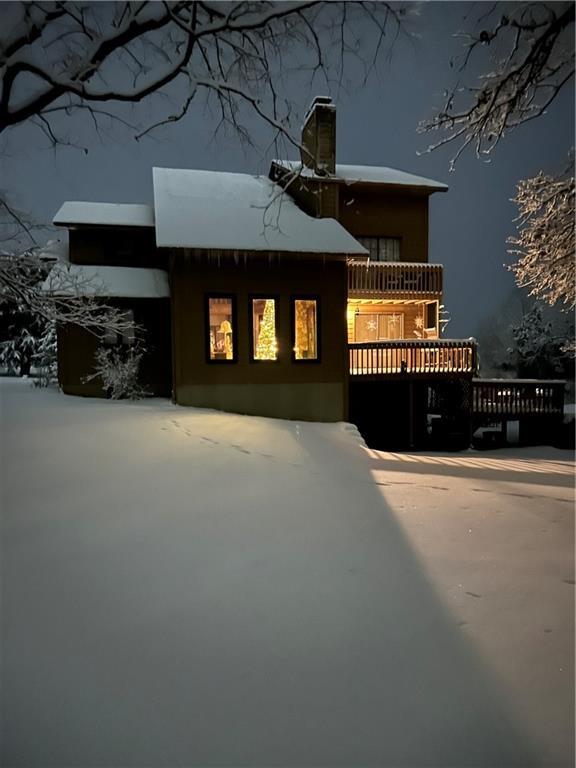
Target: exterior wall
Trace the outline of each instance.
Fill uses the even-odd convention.
[[[394,237],[402,239],[400,260],[407,262],[428,262],[428,195],[403,189],[393,190],[384,190],[374,185],[351,184],[340,187],[339,211],[338,220],[353,236]]]
[[[167,257],[156,249],[155,240],[155,232],[153,228],[122,227],[103,227],[95,228],[84,227],[69,230],[70,260],[74,264],[136,267],[167,268]]]
[[[289,184],[288,191],[299,207],[309,215],[317,218],[328,217],[337,219],[347,231],[356,237],[392,237],[401,239],[401,249],[400,260],[405,262],[428,263],[428,192],[399,187],[390,189],[374,184],[353,183],[347,184],[304,177],[294,180],[290,172],[273,164],[271,177],[282,186]]]
[[[279,418],[325,421],[343,420],[347,415],[346,276],[346,263],[342,261],[285,255],[268,259],[267,255],[248,254],[246,260],[222,254],[219,259],[203,254],[185,255],[176,251],[171,260],[171,276],[174,360],[174,395],[176,403]],[[207,360],[207,320],[205,314],[205,301],[208,294],[228,293],[235,296],[237,317],[236,336],[237,362],[215,363]],[[251,293],[278,299],[278,324],[276,329],[279,352],[277,361],[250,361],[250,335],[249,300]],[[295,295],[319,298],[319,361],[292,361],[291,298]]]
[[[153,395],[166,397],[170,396],[171,388],[170,313],[170,304],[168,299],[108,299],[107,302],[122,309],[133,309],[135,322],[144,328],[144,342],[148,351],[141,364],[141,380],[144,387]],[[85,379],[93,373],[95,353],[101,342],[90,332],[77,326],[69,325],[58,327],[58,377],[61,388],[67,394],[94,397],[106,397],[98,378],[86,383]]]
[[[359,315],[367,314],[390,313],[402,314],[404,317],[404,333],[402,338],[413,340],[431,338],[437,338],[437,333],[433,336],[429,336],[423,332],[423,328],[426,318],[426,305],[428,302],[405,304],[398,304],[390,302],[382,302],[378,304],[349,304],[347,312],[347,322],[348,338],[349,344],[359,340],[355,339],[354,329],[355,327],[355,318],[357,311]],[[423,326],[419,328],[416,323],[418,317],[423,320]],[[420,337],[414,332],[419,331]]]

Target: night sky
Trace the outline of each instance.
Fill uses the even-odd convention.
[[[506,250],[506,237],[514,232],[515,205],[510,202],[517,181],[542,171],[554,173],[566,168],[569,148],[574,145],[574,91],[571,83],[543,117],[514,131],[494,152],[489,163],[476,159],[471,151],[460,159],[453,174],[448,165],[455,146],[418,156],[431,140],[415,131],[419,121],[432,116],[434,108],[442,104],[442,90],[450,85],[455,72],[449,68],[450,57],[462,50],[462,42],[453,34],[468,25],[463,16],[472,10],[472,4],[437,2],[418,6],[420,13],[407,22],[415,37],[401,37],[395,42],[390,61],[383,58],[376,72],[364,87],[359,87],[360,71],[355,65],[348,70],[349,88],[318,81],[306,85],[301,76],[287,79],[284,94],[293,100],[297,126],[315,93],[330,94],[337,105],[337,162],[391,166],[450,184],[450,191],[431,196],[430,217],[430,261],[445,266],[445,302],[452,319],[444,335],[455,338],[473,336],[482,320],[497,312],[515,284],[503,264],[511,262]],[[99,137],[86,114],[70,117],[58,124],[72,142],[89,150],[66,147],[54,150],[37,128],[25,124],[5,132],[0,141],[0,188],[8,190],[11,202],[40,222],[48,222],[65,200],[152,203],[152,166],[159,166],[266,173],[277,150],[270,146],[271,132],[247,112],[243,118],[257,147],[242,146],[234,134],[213,135],[217,120],[200,101],[181,122],[162,129],[137,143],[129,132],[111,126]],[[171,109],[168,98],[157,97],[146,104],[122,113],[143,127]],[[8,5],[0,5],[0,18],[8,19]]]

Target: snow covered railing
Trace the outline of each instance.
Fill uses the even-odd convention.
[[[534,415],[562,415],[564,406],[564,395],[566,384],[565,380],[499,379],[473,379],[473,413],[483,415],[494,415],[502,418],[507,417]]]
[[[349,344],[350,376],[406,375],[411,374],[443,375],[456,373],[473,375],[476,371],[476,341],[472,339],[462,340],[399,340]]]
[[[438,264],[397,262],[374,262],[367,264],[351,262],[348,266],[348,298],[388,298],[407,299],[428,297],[433,298],[440,298],[442,293],[443,277],[443,266]]]

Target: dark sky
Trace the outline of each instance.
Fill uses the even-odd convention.
[[[410,20],[410,27],[419,37],[397,40],[390,62],[382,61],[377,75],[364,87],[357,87],[357,69],[350,69],[351,87],[339,92],[318,82],[304,89],[301,80],[286,83],[286,92],[294,101],[297,112],[303,116],[312,95],[330,90],[338,106],[337,155],[338,162],[390,166],[449,183],[450,191],[431,197],[430,226],[430,262],[445,264],[445,302],[452,318],[445,335],[452,338],[474,335],[481,320],[497,312],[515,283],[503,264],[511,262],[506,250],[506,237],[514,232],[515,205],[510,202],[517,181],[542,171],[563,171],[574,139],[574,95],[571,83],[543,117],[518,129],[499,146],[488,163],[476,159],[471,152],[461,158],[452,174],[447,170],[454,147],[419,156],[430,138],[416,133],[417,122],[431,116],[434,108],[442,103],[442,90],[452,83],[453,72],[449,67],[450,56],[461,50],[462,41],[452,35],[467,25],[463,18],[473,4],[437,2],[419,6],[420,15]],[[200,104],[183,120],[137,143],[128,133],[112,129],[104,139],[98,137],[85,117],[68,118],[65,129],[72,141],[88,148],[89,152],[70,148],[52,150],[36,128],[26,125],[10,130],[0,145],[2,168],[0,188],[9,190],[12,202],[41,221],[49,221],[65,200],[152,203],[152,166],[159,166],[266,173],[274,150],[266,151],[271,135],[250,114],[245,117],[258,148],[242,147],[234,135],[214,137],[215,120]],[[167,102],[159,99],[132,112],[131,119],[142,124],[154,120],[161,108],[165,114]]]

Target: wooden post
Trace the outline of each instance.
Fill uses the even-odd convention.
[[[412,450],[414,447],[414,398],[413,381],[411,378],[409,381],[409,446]]]

